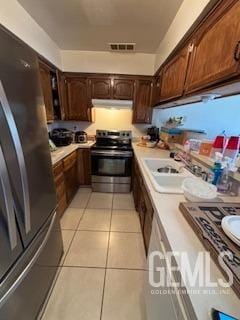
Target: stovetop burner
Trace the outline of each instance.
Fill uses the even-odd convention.
[[[233,288],[240,297],[240,247],[238,246],[227,237],[221,226],[221,221],[225,216],[234,215],[240,215],[240,208],[239,204],[233,203],[216,203],[203,205],[200,203],[180,203],[180,209],[189,223],[204,245],[210,252],[210,253],[218,265],[218,256],[222,253],[226,253],[223,258],[224,263],[227,265],[232,272],[234,277],[234,281]]]

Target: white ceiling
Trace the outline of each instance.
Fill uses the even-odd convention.
[[[60,49],[69,50],[108,51],[108,42],[136,42],[136,52],[149,53],[155,53],[160,42],[164,36],[175,16],[183,0],[37,0],[17,0],[33,18],[49,35],[56,43]]]

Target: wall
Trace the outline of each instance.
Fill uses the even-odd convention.
[[[55,43],[47,34],[32,18],[16,0],[0,0],[0,23],[6,28],[16,35],[31,47],[58,67],[61,68],[61,58],[59,49]]]
[[[104,52],[84,51],[80,51],[62,50],[61,52],[63,69],[64,71],[89,72],[112,73],[132,74],[153,75],[154,70],[155,54],[131,53],[132,54],[124,53],[125,54],[118,53]]]
[[[81,130],[85,131],[89,134],[95,134],[97,129],[118,130],[132,130],[133,136],[138,137],[144,135],[146,132],[146,130],[149,125],[134,125],[130,122],[132,122],[132,109],[116,109],[116,110],[109,108],[93,108],[95,115],[95,122],[93,123],[82,122],[72,121],[60,121],[54,123],[54,128],[59,127],[63,127],[74,131]],[[53,126],[50,127],[53,128]]]
[[[174,49],[199,16],[206,6],[211,0],[184,0],[165,36],[158,47],[157,52],[155,59],[155,66],[154,68],[156,72],[160,65],[164,62]]]
[[[226,130],[227,135],[240,135],[240,95],[232,97],[223,98],[206,103],[198,103],[190,105],[178,107],[162,110],[155,110],[153,116],[153,123],[159,127],[161,127],[169,117],[176,116],[186,116],[186,121],[184,125],[185,128],[200,129],[205,130],[207,134],[206,138],[212,139],[224,130]]]

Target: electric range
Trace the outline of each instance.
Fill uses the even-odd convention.
[[[133,150],[131,145],[132,139],[131,131],[120,131],[114,130],[110,131],[106,130],[97,130],[96,135],[96,143],[91,147],[92,177],[92,189],[96,192],[112,192],[126,193],[131,191],[131,182]]]
[[[191,226],[205,247],[210,253],[216,263],[227,278],[224,268],[219,264],[218,257],[220,253],[229,253],[231,256],[224,255],[223,261],[233,274],[234,282],[232,287],[240,298],[240,247],[236,244],[226,235],[221,226],[221,221],[225,216],[234,215],[240,215],[240,204],[234,203],[181,203],[179,207],[184,216]]]

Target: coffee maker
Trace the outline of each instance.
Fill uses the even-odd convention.
[[[153,126],[147,129],[147,135],[150,136],[150,141],[157,141],[158,143],[159,139],[159,128],[155,127],[157,126]]]

